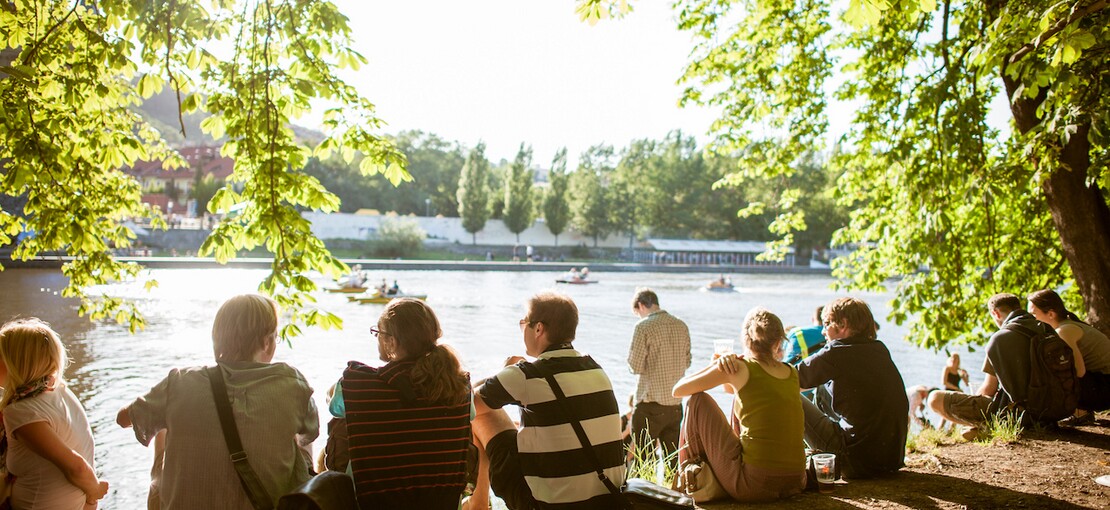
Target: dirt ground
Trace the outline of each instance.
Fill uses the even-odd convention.
[[[716,510],[747,508],[773,509],[842,510],[858,508],[877,509],[1076,509],[1083,508],[1110,509],[1110,487],[1097,484],[1094,478],[1110,474],[1110,414],[1102,413],[1095,424],[1074,429],[1026,431],[1016,443],[998,444],[963,443],[936,447],[924,453],[912,453],[907,456],[905,469],[896,474],[882,479],[839,482],[831,495],[808,492],[776,503],[755,505],[707,503],[704,508]]]

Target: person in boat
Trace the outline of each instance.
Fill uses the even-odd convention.
[[[578,269],[573,267],[564,275],[564,279],[568,281],[576,281],[582,279]]]
[[[377,289],[378,293],[383,296],[387,295],[389,288],[385,279],[383,277],[380,284]]]
[[[711,288],[732,288],[733,286],[730,278],[726,278],[724,275],[720,275],[718,279],[710,283],[709,286]]]
[[[589,277],[589,268],[587,267],[583,267],[579,273],[579,275],[574,279],[577,281],[584,281],[588,279]]]
[[[364,286],[366,278],[362,271],[361,265],[355,265],[352,269],[352,271],[346,278],[342,286],[345,288],[360,288]]]
[[[386,294],[391,296],[395,296],[401,293],[397,282],[396,279],[388,290]]]

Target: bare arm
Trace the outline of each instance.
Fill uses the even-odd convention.
[[[1056,330],[1059,337],[1067,343],[1072,350],[1077,377],[1084,377],[1086,370],[1082,354],[1078,347],[1078,343],[1083,336],[1083,330],[1072,324],[1065,324]]]
[[[104,497],[108,489],[108,483],[104,481],[99,481],[89,463],[80,454],[66,446],[47,422],[34,422],[22,426],[12,432],[13,436],[26,444],[31,451],[49,461],[59,468],[69,482],[83,491],[86,497],[86,505],[95,505],[98,500]]]
[[[746,365],[741,364],[740,370],[732,374],[724,372],[718,368],[718,363],[714,362],[697,372],[678,381],[672,391],[674,397],[684,397],[722,385],[732,385],[737,391],[747,382],[749,375]]]
[[[985,377],[984,381],[977,392],[978,395],[992,397],[997,393],[999,382],[995,375],[985,374]]]

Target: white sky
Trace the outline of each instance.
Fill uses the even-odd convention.
[[[677,84],[692,45],[690,35],[677,31],[668,2],[656,1],[635,2],[635,11],[621,20],[605,20],[592,27],[576,18],[573,1],[484,0],[470,1],[416,0],[337,0],[338,7],[349,17],[354,33],[354,48],[371,61],[355,74],[343,76],[377,106],[378,116],[388,122],[387,133],[416,128],[473,147],[480,139],[487,144],[486,156],[492,161],[514,158],[521,141],[534,146],[533,164],[548,168],[557,148],[568,147],[569,169],[573,169],[579,153],[603,141],[619,149],[638,138],[662,139],[671,129],[681,129],[705,144],[705,134],[715,117],[709,110],[677,107],[681,89]]]
[[[677,85],[693,45],[691,35],[678,31],[668,1],[653,0],[632,2],[635,11],[620,20],[604,20],[593,26],[576,19],[573,1],[499,0],[333,0],[350,19],[354,48],[370,60],[357,72],[342,75],[377,106],[377,115],[387,123],[386,134],[418,128],[472,148],[479,140],[487,143],[486,157],[493,162],[513,159],[522,141],[534,147],[533,165],[548,168],[557,148],[568,147],[568,169],[575,169],[579,154],[594,144],[609,143],[619,150],[638,138],[660,139],[675,128],[695,137],[703,148],[716,112],[696,107],[678,108],[682,86]],[[829,98],[830,143],[846,130],[854,105]],[[991,124],[1008,130],[1009,113],[1003,96],[992,105]],[[840,82],[834,77],[828,88]]]

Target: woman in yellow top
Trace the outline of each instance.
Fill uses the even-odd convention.
[[[723,357],[696,373],[680,380],[672,390],[675,397],[689,396],[682,425],[679,453],[680,466],[694,459],[704,460],[729,496],[743,502],[769,501],[790,496],[803,490],[806,482],[803,433],[804,429],[797,370],[780,361],[785,332],[780,319],[766,309],[756,308],[748,313],[743,324],[742,340],[748,350],[745,356],[730,355]],[[735,431],[713,399],[703,392],[722,385],[735,396],[733,414],[738,426]]]

